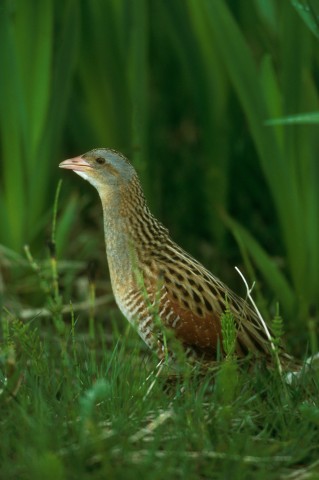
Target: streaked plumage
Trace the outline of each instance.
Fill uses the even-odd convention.
[[[133,167],[123,155],[112,150],[100,148],[61,163],[59,167],[71,169],[87,180],[97,189],[101,199],[103,208],[106,250],[114,296],[120,309],[127,319],[135,325],[140,335],[149,347],[156,350],[159,356],[163,357],[164,347],[161,325],[172,331],[187,350],[206,360],[215,359],[217,350],[222,345],[220,317],[226,308],[226,298],[235,319],[237,331],[236,353],[239,358],[250,354],[270,357],[270,345],[264,330],[256,314],[244,300],[236,295],[225,285],[202,265],[187,253],[170,238],[168,230],[152,215],[146,203],[138,177]]]

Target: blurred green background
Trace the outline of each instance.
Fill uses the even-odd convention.
[[[43,255],[50,232],[53,201],[58,180],[63,177],[57,232],[58,259],[99,260],[99,275],[105,276],[101,208],[95,191],[75,175],[59,171],[58,162],[102,145],[117,149],[129,156],[138,171],[152,210],[170,230],[173,238],[203,262],[212,271],[242,294],[244,289],[233,265],[240,265],[250,282],[257,278],[265,311],[272,317],[278,300],[293,342],[317,329],[319,298],[319,230],[318,93],[318,1],[238,0],[66,0],[59,2],[52,0],[2,0],[0,10],[0,235],[3,293],[15,279],[4,259],[23,253],[23,245],[30,244],[35,255]],[[311,349],[316,347],[313,333]]]

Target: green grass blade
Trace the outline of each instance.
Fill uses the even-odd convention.
[[[319,23],[318,19],[319,13],[319,4],[318,0],[291,0],[292,5],[294,6],[296,10],[304,21],[308,27],[317,38],[319,38]]]
[[[144,0],[137,0],[130,3],[130,25],[128,33],[128,86],[130,94],[131,110],[131,138],[134,162],[142,178],[143,183],[148,190],[149,182],[147,169],[148,163],[148,128],[149,124],[148,119],[148,51],[148,13],[147,2]]]
[[[51,160],[55,160],[59,150],[59,145],[65,120],[67,106],[71,88],[71,79],[73,74],[78,51],[79,19],[79,12],[77,4],[74,0],[69,0],[60,11],[60,18],[61,26],[57,40],[57,45],[54,52],[52,73],[50,77],[51,86],[49,103],[47,107],[43,134],[37,145],[37,151],[35,156],[37,167],[37,175],[41,176],[42,181],[38,182],[33,169],[30,173],[30,190],[32,194],[30,202],[30,207],[32,214],[30,218],[30,224],[35,223],[40,214],[43,209],[43,205],[49,203],[48,192],[48,184],[55,167]]]
[[[260,271],[268,285],[274,293],[280,304],[288,315],[292,315],[296,310],[296,300],[294,292],[284,275],[274,261],[246,229],[229,216],[224,216],[224,220],[231,230],[235,238],[239,239],[246,251]]]
[[[265,124],[270,126],[275,125],[281,125],[304,124],[309,125],[314,124],[318,124],[319,122],[319,112],[310,112],[306,113],[303,113],[290,115],[282,117],[276,118],[272,118],[268,120],[265,121]]]
[[[126,25],[126,8],[114,7],[114,2],[93,2],[85,0],[82,3],[82,29],[86,35],[82,37],[81,54],[79,61],[79,81],[85,102],[81,102],[79,115],[83,118],[83,123],[88,123],[91,134],[90,139],[92,146],[107,146],[122,149],[125,153],[129,149],[131,131],[130,118],[127,113],[129,104],[127,72],[126,68],[127,52],[127,30],[122,38],[117,29],[122,33]],[[122,39],[118,43],[113,40],[120,37]],[[73,101],[79,103],[78,96]],[[77,123],[76,117],[72,121]],[[75,109],[80,107],[76,104]]]
[[[247,117],[251,133],[256,146],[263,171],[269,188],[273,197],[281,227],[289,261],[289,265],[296,290],[300,292],[305,292],[304,286],[307,279],[307,254],[304,248],[304,236],[303,213],[297,173],[295,156],[292,152],[292,148],[287,146],[283,151],[279,143],[274,131],[266,127],[264,123],[269,116],[266,99],[253,58],[238,27],[224,2],[206,2],[202,4],[206,7],[208,19],[233,84]],[[289,58],[285,71],[285,79],[290,78],[293,66],[293,61]],[[297,78],[290,89],[291,94],[295,91],[295,96],[299,96],[299,86]],[[294,139],[285,131],[286,145],[288,145],[288,139]],[[298,58],[302,56],[303,47],[299,45]],[[296,35],[291,30],[290,35]],[[285,39],[287,49],[289,44]]]
[[[25,112],[25,106],[19,74],[19,69],[16,57],[16,49],[14,40],[13,17],[10,13],[9,2],[4,3],[0,17],[0,115],[1,137],[1,153],[2,173],[1,177],[2,189],[2,201],[0,207],[1,222],[4,227],[1,232],[1,241],[18,249],[25,229],[25,219],[21,213],[25,210],[25,206],[27,199],[25,181],[25,165],[23,164],[22,147],[20,139],[21,133],[21,127],[24,122]]]
[[[23,132],[24,148],[28,155],[27,168],[28,176],[32,175],[37,164],[37,149],[41,138],[44,133],[48,107],[50,99],[50,94],[52,75],[52,63],[54,34],[53,30],[54,16],[54,2],[51,0],[35,0],[29,3],[23,2],[18,2],[19,6],[16,13],[15,30],[16,45],[17,49],[16,54],[20,67],[21,78],[23,82],[23,91],[25,98],[28,118],[27,122],[23,126]]]

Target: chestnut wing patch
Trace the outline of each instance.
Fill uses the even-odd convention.
[[[180,297],[176,291],[166,287],[167,296],[167,300],[166,304],[167,312],[163,317],[168,319],[167,326],[173,329],[176,336],[185,346],[194,347],[206,355],[213,355],[216,353],[218,344],[221,340],[221,336],[220,315],[213,311],[212,307],[208,313],[204,302],[200,297],[196,302],[189,293],[188,297]],[[187,305],[183,298],[188,298]]]
[[[166,300],[162,306],[162,319],[166,325],[174,330],[177,337],[186,345],[196,347],[203,350],[203,354],[210,353],[215,354],[219,342],[222,349],[221,316],[226,310],[226,298],[233,316],[237,331],[236,353],[240,358],[250,353],[270,355],[270,346],[266,334],[256,314],[249,306],[246,301],[236,295],[222,282],[199,263],[175,244],[172,244],[155,255],[156,263],[161,275],[166,293]]]

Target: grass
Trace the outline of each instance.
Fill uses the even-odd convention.
[[[1,444],[0,460],[3,477],[7,479],[50,478],[61,479],[110,477],[115,478],[177,478],[250,478],[261,479],[318,478],[318,426],[319,422],[318,387],[318,374],[313,373],[301,378],[295,386],[283,385],[276,371],[270,372],[255,365],[249,369],[236,366],[233,360],[226,359],[218,372],[212,371],[204,377],[197,371],[187,372],[173,381],[170,376],[172,372],[166,366],[158,376],[157,361],[113,308],[109,308],[104,315],[95,315],[93,335],[89,327],[88,315],[79,314],[67,315],[64,329],[58,329],[51,320],[39,316],[23,323],[7,311],[2,313],[1,376],[0,400],[1,418],[0,440]],[[111,321],[116,322],[116,327],[109,336]]]
[[[21,249],[24,242],[35,241],[46,222],[47,208],[52,177],[53,161],[58,155],[71,85],[71,79],[75,63],[79,29],[77,1],[69,0],[64,2],[62,8],[57,10],[53,0],[45,0],[39,5],[35,1],[27,5],[20,1],[16,2],[6,0],[2,3],[0,17],[1,45],[0,59],[1,71],[0,80],[1,180],[0,203],[0,221],[7,226],[1,229],[1,242],[17,250]]]
[[[210,2],[203,3],[206,7],[208,20],[221,49],[225,64],[250,126],[251,134],[257,150],[260,164],[273,199],[289,265],[286,277],[277,269],[276,276],[272,277],[272,283],[278,282],[274,290],[279,291],[279,282],[285,285],[286,296],[280,299],[286,312],[290,315],[294,311],[299,310],[301,316],[311,305],[315,306],[317,295],[311,285],[317,284],[317,272],[309,275],[308,262],[316,261],[319,251],[313,241],[317,234],[315,225],[318,214],[314,211],[319,204],[311,192],[316,196],[312,183],[318,180],[315,174],[315,180],[310,172],[314,172],[316,162],[315,157],[306,147],[314,139],[311,128],[296,130],[282,127],[274,128],[265,128],[265,120],[283,110],[295,109],[311,100],[311,89],[307,90],[297,67],[298,61],[291,61],[291,57],[285,53],[288,46],[286,42],[293,25],[297,28],[304,28],[289,5],[282,10],[287,15],[283,30],[283,37],[281,62],[282,70],[280,80],[276,74],[270,58],[266,55],[260,60],[259,71],[244,38],[223,2],[214,5]],[[289,47],[306,62],[311,60],[305,53],[311,46],[309,37],[305,34],[301,42],[295,30],[289,41]],[[268,279],[267,271],[272,259],[263,264],[261,255],[250,254],[264,273],[264,277]],[[241,234],[242,228],[236,230],[249,252],[255,252],[247,235]],[[297,149],[296,135],[301,136]],[[302,211],[310,212],[304,218]],[[285,87],[280,91],[279,82]],[[309,245],[305,246],[308,238]]]
[[[234,321],[228,310],[222,318],[226,356],[219,366],[204,372],[197,367],[181,364],[176,371],[174,366],[161,365],[119,313],[110,295],[106,309],[100,310],[99,286],[94,277],[88,278],[76,303],[68,305],[69,291],[76,298],[76,285],[83,282],[82,265],[59,264],[55,255],[56,223],[60,185],[58,185],[53,211],[51,243],[48,258],[42,262],[34,258],[27,246],[27,261],[20,265],[44,304],[37,310],[31,310],[14,302],[1,310],[0,379],[0,455],[1,473],[5,479],[49,479],[150,478],[206,478],[265,479],[318,478],[319,372],[313,371],[304,374],[290,385],[285,383],[277,369],[268,370],[261,364],[238,364],[234,356]],[[1,252],[12,268],[17,259],[6,250]],[[282,322],[277,313],[276,341],[282,335]]]

